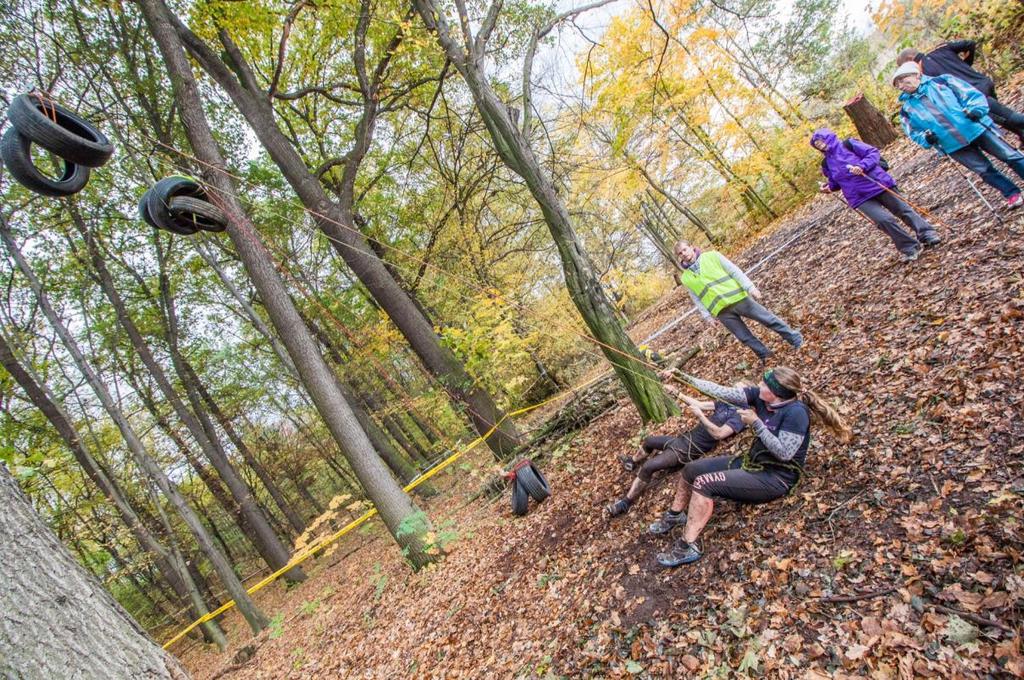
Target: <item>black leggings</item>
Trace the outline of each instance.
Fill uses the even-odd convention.
[[[741,469],[742,457],[726,455],[703,459],[688,463],[683,470],[683,475],[696,493],[709,498],[731,500],[749,504],[765,503],[786,495],[795,482],[795,476],[787,471],[766,470],[758,472],[749,472]]]
[[[647,455],[659,450],[663,452],[648,459],[638,470],[637,477],[645,484],[650,483],[655,472],[663,471],[670,473],[680,469],[705,453],[693,444],[687,433],[678,437],[668,436],[649,436],[643,442],[642,447]]]

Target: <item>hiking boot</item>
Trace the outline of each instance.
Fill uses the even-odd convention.
[[[684,526],[687,520],[687,516],[685,512],[673,513],[670,511],[665,511],[661,517],[649,526],[649,531],[651,534],[660,535],[668,533],[674,528],[678,526]]]
[[[623,498],[609,504],[605,508],[605,510],[610,517],[616,517],[627,513],[631,507],[631,502],[627,499]]]
[[[1015,209],[1021,207],[1024,203],[1024,198],[1020,192],[1009,197],[1006,204],[1009,209]]]
[[[942,240],[937,233],[933,232],[926,232],[921,239],[921,241],[924,247],[932,247],[941,244]]]
[[[674,544],[669,552],[665,553],[659,553],[656,558],[659,563],[666,567],[674,567],[695,562],[701,558],[702,554],[695,544],[689,543],[682,538]]]
[[[798,349],[804,344],[804,340],[802,334],[797,333],[797,338],[795,342],[790,343],[794,349]]]
[[[901,253],[901,262],[907,263],[912,262],[918,259],[921,253],[922,249],[921,247],[917,247],[913,251]]]

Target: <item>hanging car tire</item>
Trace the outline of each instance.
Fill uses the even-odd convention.
[[[31,141],[12,126],[5,133],[0,141],[0,157],[14,179],[33,192],[46,196],[55,197],[69,196],[81,191],[89,180],[90,168],[65,160],[63,175],[57,180],[45,175],[33,164],[31,154]]]
[[[527,514],[529,497],[527,492],[517,477],[512,480],[512,490],[511,499],[512,511],[514,515],[521,516]]]
[[[180,196],[205,199],[206,195],[198,183],[191,179],[180,175],[175,175],[159,180],[146,194],[146,204],[149,216],[156,227],[181,235],[191,235],[197,232],[200,228],[191,218],[187,218],[180,214],[176,216],[171,212],[169,204],[172,198]]]
[[[537,467],[531,462],[516,471],[516,478],[530,496],[538,502],[541,502],[550,496],[550,488],[546,479]]]
[[[226,228],[227,220],[222,210],[208,201],[190,196],[173,196],[168,202],[169,211],[177,222],[191,223],[201,229],[212,232],[221,232]]]
[[[148,204],[149,191],[147,190],[140,199],[138,207],[140,217],[145,223],[154,228],[159,228],[149,213]]]
[[[48,99],[42,99],[27,93],[13,98],[8,110],[8,116],[12,125],[33,143],[58,155],[71,163],[91,168],[101,166],[107,162],[115,149],[110,141],[100,130],[83,118]]]

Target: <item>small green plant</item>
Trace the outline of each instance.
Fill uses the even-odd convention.
[[[284,612],[279,612],[273,616],[269,623],[269,633],[268,635],[269,639],[277,639],[283,634]]]
[[[962,529],[958,528],[946,537],[946,541],[950,544],[958,547],[964,545],[967,540],[967,534]]]
[[[905,423],[901,422],[894,425],[892,429],[893,432],[898,435],[904,435],[911,434],[915,431],[915,426],[911,423]]]
[[[539,574],[537,584],[539,588],[546,588],[549,584],[563,578],[555,570],[550,573]]]
[[[311,601],[305,601],[300,604],[300,610],[303,615],[308,616],[314,615],[319,608],[321,604],[320,600],[316,599]]]
[[[837,571],[841,570],[853,561],[855,553],[847,550],[842,552],[833,559],[833,566]]]
[[[292,651],[291,655],[293,659],[292,664],[293,669],[298,670],[302,665],[305,659],[305,652],[303,647],[297,647]]]

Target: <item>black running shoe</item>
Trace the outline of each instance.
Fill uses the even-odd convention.
[[[605,509],[610,517],[616,517],[624,514],[629,511],[631,504],[627,499],[621,499],[607,505]]]

